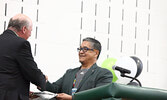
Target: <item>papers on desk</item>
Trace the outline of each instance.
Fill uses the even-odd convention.
[[[36,95],[45,100],[50,99],[51,99],[57,96],[57,95],[58,94],[47,91],[44,91],[40,92],[34,92],[33,95]]]

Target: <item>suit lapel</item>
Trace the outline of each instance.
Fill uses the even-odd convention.
[[[97,66],[96,63],[93,65],[92,66],[87,72],[84,76],[78,87],[77,91],[79,91],[79,90],[85,82],[94,72]]]
[[[77,69],[72,73],[71,74],[70,76],[72,77],[69,78],[71,86],[72,86],[74,80],[77,72],[79,71],[79,68]],[[68,84],[69,84],[69,83],[68,82]]]
[[[69,94],[71,94],[71,92],[73,84],[76,74],[79,70],[81,68],[78,68],[72,72],[69,76],[69,80],[68,78],[69,82],[70,83],[66,83],[69,84]]]

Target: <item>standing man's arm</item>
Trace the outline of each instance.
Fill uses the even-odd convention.
[[[38,69],[37,64],[35,62],[31,52],[31,47],[29,42],[27,41],[25,41],[20,47],[18,50],[17,61],[20,63],[18,63],[20,67],[20,69],[24,77],[27,81],[29,81],[34,84],[41,88],[41,90],[45,90],[46,79],[45,74],[44,76],[40,69]]]

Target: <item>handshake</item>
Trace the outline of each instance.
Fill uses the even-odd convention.
[[[29,99],[32,100],[36,98],[40,98],[41,96],[42,99],[47,99],[48,96],[46,95],[53,96],[51,95],[56,96],[55,94],[47,91],[39,92],[34,92],[30,91],[29,94]],[[45,75],[46,83],[48,80],[48,76]],[[37,86],[37,89],[41,90],[41,87]],[[45,98],[45,97],[46,97],[47,98]],[[50,99],[51,99],[51,98],[50,97]]]

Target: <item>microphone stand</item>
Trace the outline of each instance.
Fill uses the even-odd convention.
[[[122,77],[126,77],[132,79],[130,82],[133,82],[131,81],[136,80],[139,84],[140,87],[142,87],[141,82],[137,79],[130,76],[124,75],[126,74],[121,72],[121,75]]]

